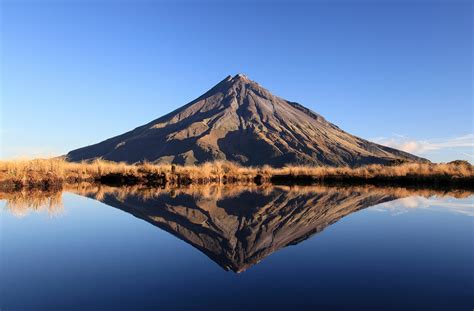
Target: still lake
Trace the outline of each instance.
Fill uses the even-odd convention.
[[[213,186],[182,189],[151,189],[78,186],[59,193],[28,193],[4,194],[0,203],[0,310],[140,310],[144,309],[177,310],[472,310],[474,306],[474,197],[471,192],[459,191],[449,192],[366,187],[339,188],[323,187],[271,187]]]

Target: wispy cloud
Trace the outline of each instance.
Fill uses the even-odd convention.
[[[465,152],[459,152],[462,154],[471,158],[474,158],[474,154],[470,154]]]
[[[474,134],[468,134],[456,137],[450,138],[423,140],[417,140],[398,134],[394,134],[393,137],[382,137],[374,138],[373,141],[386,146],[396,148],[410,153],[423,154],[428,152],[446,149],[467,148],[474,148]],[[470,157],[474,157],[474,155],[464,152],[460,152],[463,154]]]
[[[473,195],[465,199],[456,199],[432,197],[428,198],[417,196],[412,196],[380,204],[371,208],[374,211],[388,211],[393,215],[397,215],[406,213],[416,209],[421,209],[430,211],[447,212],[474,217],[474,212]]]

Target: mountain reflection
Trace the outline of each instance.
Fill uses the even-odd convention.
[[[383,202],[393,200],[395,196],[388,194],[371,194],[367,192],[314,191],[287,191],[277,188],[259,190],[244,188],[240,189],[232,188],[213,188],[205,195],[195,195],[186,192],[164,193],[144,199],[137,195],[129,195],[124,198],[113,194],[105,194],[101,201],[108,205],[121,209],[158,227],[167,231],[197,248],[225,269],[240,272],[255,264],[272,253],[288,245],[297,243],[322,230],[346,215],[363,208]]]
[[[281,248],[296,244],[321,231],[345,216],[368,207],[397,199],[415,195],[425,197],[448,195],[458,197],[467,197],[472,193],[463,191],[445,192],[426,190],[413,191],[402,188],[352,187],[344,188],[315,186],[311,187],[287,187],[201,186],[173,189],[155,189],[135,187],[117,188],[87,184],[68,187],[68,191],[95,199],[131,214],[156,226],[191,244],[225,269],[240,273]],[[25,205],[31,203],[30,208],[37,210],[41,204],[53,209],[54,203],[61,204],[60,195],[43,193],[45,198],[37,198],[30,193],[18,193],[14,194],[1,194],[0,199],[7,199],[7,208],[17,215],[24,215]],[[40,197],[41,193],[36,193],[36,197]]]

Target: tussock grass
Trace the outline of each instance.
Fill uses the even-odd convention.
[[[439,164],[425,163],[407,163],[394,166],[370,165],[357,168],[341,167],[327,167],[289,166],[281,168],[273,168],[269,166],[259,167],[243,167],[230,162],[221,161],[206,163],[197,166],[161,165],[146,163],[130,165],[130,164],[97,160],[90,162],[71,163],[59,158],[48,159],[0,161],[0,184],[3,189],[24,187],[33,188],[49,188],[67,183],[90,182],[99,182],[119,185],[124,184],[150,184],[155,185],[175,184],[179,185],[194,184],[226,184],[230,183],[243,184],[287,181],[291,183],[303,181],[311,183],[336,181],[343,182],[355,181],[360,182],[408,181],[413,183],[420,182],[455,182],[472,183],[474,179],[474,167],[467,162],[459,161]]]
[[[277,169],[268,167],[263,168],[264,174],[269,175],[311,176],[316,177],[342,176],[355,177],[365,179],[380,177],[404,177],[408,176],[429,177],[446,176],[462,178],[463,177],[472,177],[474,173],[473,166],[467,163],[462,162],[460,163],[443,163],[439,164],[425,163],[407,163],[394,166],[387,166],[375,164],[356,168],[342,167],[315,167],[293,166],[289,166]]]

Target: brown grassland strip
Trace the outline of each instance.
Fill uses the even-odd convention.
[[[167,185],[173,185],[180,186],[194,184],[262,184],[267,183],[285,185],[330,184],[363,184],[442,187],[448,186],[472,189],[474,182],[474,167],[467,162],[461,161],[440,164],[424,163],[406,163],[392,166],[374,165],[369,165],[356,168],[342,167],[327,167],[289,166],[281,168],[273,168],[269,166],[257,167],[243,167],[230,162],[211,162],[196,166],[158,165],[149,163],[135,164],[118,163],[101,160],[86,162],[74,163],[55,158],[49,159],[0,161],[0,189],[4,191],[10,189],[33,188],[48,189],[81,182],[97,183],[120,186],[127,185],[142,185],[160,187]]]

